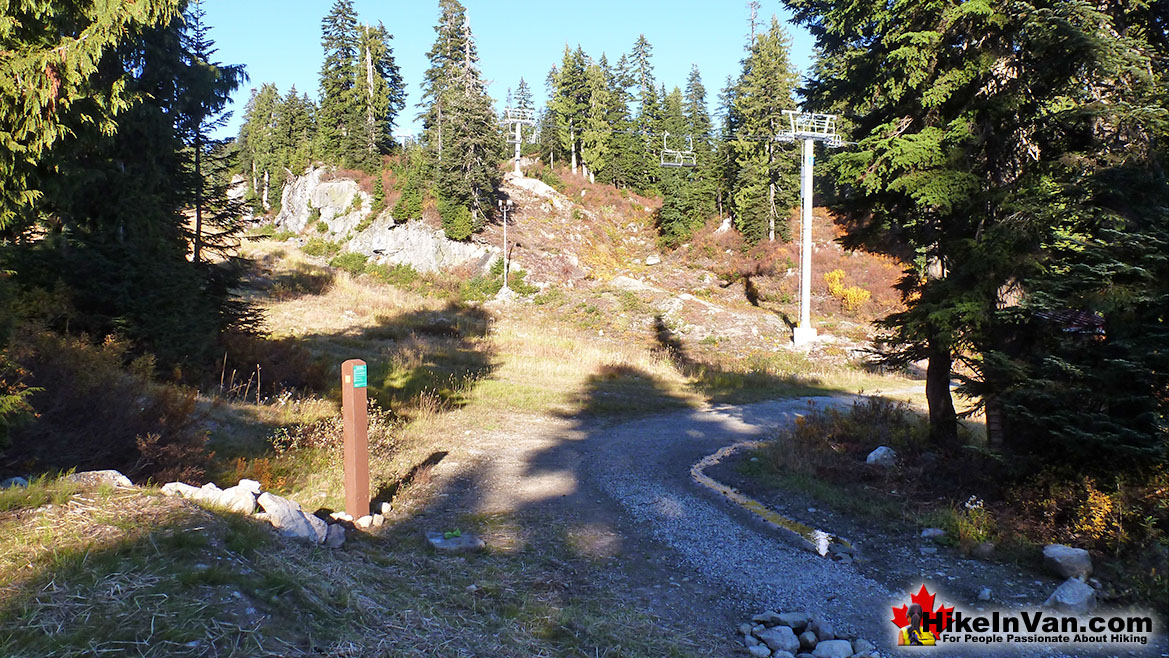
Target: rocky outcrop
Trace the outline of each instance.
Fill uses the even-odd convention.
[[[281,198],[281,210],[274,222],[277,227],[296,233],[302,233],[311,222],[322,221],[328,225],[330,233],[342,235],[348,234],[369,214],[372,207],[372,196],[361,189],[357,181],[342,178],[326,181],[330,169],[326,167],[313,167],[302,175],[293,177],[284,187]],[[320,212],[318,218],[314,211]]]
[[[347,244],[347,250],[364,254],[377,264],[394,265],[408,265],[420,272],[432,272],[467,265],[480,272],[487,270],[500,253],[498,248],[482,245],[453,241],[445,237],[444,233],[416,221],[396,226],[388,215],[384,214]]]

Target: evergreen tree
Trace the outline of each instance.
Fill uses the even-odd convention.
[[[891,364],[928,359],[926,388],[933,439],[951,442],[957,431],[950,386],[952,361],[959,358],[975,373],[973,390],[1006,413],[1008,423],[1054,457],[1052,446],[1077,447],[1082,457],[1108,448],[1122,454],[1165,454],[1165,208],[1169,203],[1163,169],[1166,99],[1163,35],[1150,38],[1149,23],[1130,28],[1128,7],[1075,2],[1047,4],[949,1],[926,5],[840,5],[820,0],[800,0],[787,3],[817,35],[822,59],[807,92],[812,107],[850,111],[858,146],[833,158],[842,208],[855,225],[847,243],[894,255],[910,264],[900,284],[907,309],[888,318]],[[1103,320],[1098,332],[1068,323],[1077,313]]]
[[[430,52],[431,64],[425,79],[426,97],[431,98],[431,106],[426,113],[427,144],[431,154],[437,186],[441,191],[440,211],[447,234],[454,239],[467,239],[492,212],[495,193],[501,177],[498,164],[503,158],[503,141],[492,106],[477,66],[478,58],[473,36],[463,6],[455,0],[440,0],[441,18],[435,29],[438,36]]]
[[[619,187],[629,187],[640,190],[645,188],[648,184],[644,139],[635,133],[637,129],[629,109],[633,98],[628,89],[633,86],[628,58],[623,54],[614,69],[608,71],[610,104],[609,121],[613,131],[611,135],[611,165],[603,180]]]
[[[258,91],[254,89],[245,109],[244,119],[238,141],[242,168],[246,175],[250,175],[252,194],[259,202],[264,213],[272,209],[272,190],[279,188],[283,160],[281,150],[282,145],[277,123],[280,101],[279,92],[274,84],[264,83]]]
[[[186,63],[190,73],[189,88],[183,97],[187,102],[180,109],[176,120],[180,136],[190,147],[192,152],[193,204],[195,216],[195,225],[192,248],[194,262],[200,262],[204,239],[204,222],[205,202],[210,201],[212,213],[210,217],[212,230],[216,232],[215,245],[223,249],[222,240],[236,231],[235,221],[239,214],[239,209],[228,203],[222,176],[208,176],[209,171],[223,171],[225,166],[223,162],[214,162],[206,168],[203,161],[212,154],[217,142],[208,137],[212,131],[226,124],[231,115],[223,109],[230,99],[230,95],[246,77],[242,65],[224,65],[209,61],[216,50],[204,20],[205,14],[200,1],[196,0],[186,12],[186,29],[182,32]],[[211,190],[204,190],[209,182]]]
[[[660,100],[656,87],[651,60],[652,54],[652,47],[644,35],[639,35],[628,61],[629,68],[627,75],[635,88],[638,107],[634,120],[635,131],[639,134],[640,152],[633,162],[634,168],[630,173],[640,191],[651,192],[655,189],[659,159],[655,134],[660,134],[659,126],[660,118]]]
[[[691,136],[696,163],[687,187],[686,212],[690,229],[687,234],[704,223],[715,212],[715,199],[717,191],[717,164],[714,157],[713,127],[706,101],[706,92],[697,66],[694,65],[688,78],[684,99],[684,110],[686,121],[687,134]]]
[[[529,87],[523,77],[521,77],[515,93],[514,102],[514,107],[518,109],[529,110],[534,109],[531,92]]]
[[[612,155],[610,147],[611,125],[610,119],[611,103],[609,84],[604,70],[600,64],[590,63],[584,71],[584,96],[587,103],[581,124],[581,152],[584,169],[591,182],[595,182],[597,174],[604,177],[610,168]]]
[[[362,156],[359,160],[370,167],[380,167],[380,155],[389,148],[394,123],[405,102],[405,85],[393,57],[390,41],[392,37],[380,22],[376,27],[362,26],[359,32],[359,42],[357,64],[358,79],[355,87],[358,91],[362,105]]]
[[[456,0],[439,0],[440,18],[435,27],[436,39],[427,55],[430,65],[424,74],[422,85],[422,99],[419,106],[425,109],[421,115],[425,132],[425,141],[435,161],[442,162],[444,148],[444,121],[447,110],[447,93],[452,81],[459,76],[460,61],[477,58],[473,43],[465,43],[464,26],[467,21],[465,8]]]
[[[318,129],[321,156],[338,163],[352,163],[361,159],[366,104],[357,87],[357,57],[360,46],[357,15],[351,0],[334,0],[331,10],[322,20],[322,44],[324,59],[320,74],[320,105],[318,113]]]
[[[557,120],[557,136],[561,150],[567,154],[573,174],[577,173],[581,150],[581,135],[585,121],[586,111],[589,107],[589,90],[585,76],[586,57],[579,47],[574,52],[566,45],[561,65],[558,70],[554,85],[554,94],[551,105]]]
[[[777,232],[785,240],[789,238],[790,230],[785,220],[798,197],[798,157],[785,151],[773,138],[785,126],[786,118],[782,111],[796,109],[792,94],[797,76],[789,57],[789,39],[774,15],[768,32],[757,35],[743,64],[743,69],[732,100],[734,171],[732,196],[736,227],[750,243],[754,243],[765,238],[773,240]]]
[[[6,9],[0,26],[0,91],[0,164],[0,235],[21,231],[33,222],[35,205],[42,196],[38,176],[39,160],[58,142],[71,136],[70,124],[76,120],[96,125],[108,135],[117,129],[116,117],[131,107],[133,100],[120,79],[104,79],[98,85],[93,77],[107,52],[132,39],[139,29],[168,23],[180,11],[181,3],[176,0],[116,0],[91,6],[64,4],[50,0],[27,0]]]
[[[657,214],[658,229],[669,244],[676,245],[683,241],[692,228],[692,218],[688,212],[688,204],[689,168],[683,167],[664,168],[659,175],[659,185],[663,198],[663,203]],[[681,90],[676,87],[668,94],[663,94],[663,105],[661,115],[660,126],[666,136],[663,140],[664,145],[674,150],[686,149],[685,133],[688,129],[683,107],[683,96]]]

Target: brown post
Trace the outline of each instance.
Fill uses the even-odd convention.
[[[369,479],[367,397],[367,366],[363,360],[351,359],[342,363],[342,400],[343,404],[345,511],[355,519],[370,514],[370,488]]]

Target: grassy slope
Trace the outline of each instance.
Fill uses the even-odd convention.
[[[524,533],[537,533],[518,545],[501,539],[487,556],[464,561],[436,558],[420,541],[422,525],[407,512],[381,535],[356,538],[340,553],[277,540],[254,520],[211,513],[153,492],[74,492],[55,482],[40,482],[26,493],[5,493],[0,509],[0,574],[0,655],[91,655],[103,650],[132,655],[515,655],[707,655],[709,640],[666,628],[628,597],[621,570],[578,551],[567,527],[557,519],[525,524]],[[495,429],[508,414],[626,416],[715,402],[739,402],[776,396],[896,388],[909,383],[812,361],[796,353],[759,350],[742,356],[721,353],[717,345],[686,345],[668,333],[642,330],[654,310],[634,293],[605,290],[553,290],[513,307],[459,304],[450,280],[395,287],[328,268],[281,243],[266,241],[251,246],[271,287],[258,291],[274,337],[290,337],[332,364],[356,356],[371,363],[371,396],[394,414],[391,449],[373,459],[374,488],[395,492],[397,509],[426,509],[426,487],[410,487],[410,473],[431,454],[470,429]],[[341,507],[340,459],[324,449],[302,449],[276,456],[269,450],[267,437],[277,430],[335,418],[336,390],[312,394],[207,397],[212,445],[220,461],[220,484],[248,474],[312,509]],[[505,516],[458,521],[489,536],[518,521]],[[603,312],[605,301],[619,305],[620,313]]]

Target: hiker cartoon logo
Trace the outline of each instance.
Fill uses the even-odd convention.
[[[899,607],[892,607],[893,617],[891,621],[899,630],[897,641],[898,646],[935,646],[941,635],[949,629],[955,608],[939,604],[934,608],[935,595],[930,593],[923,583],[917,594],[910,595],[910,604],[904,604]]]

